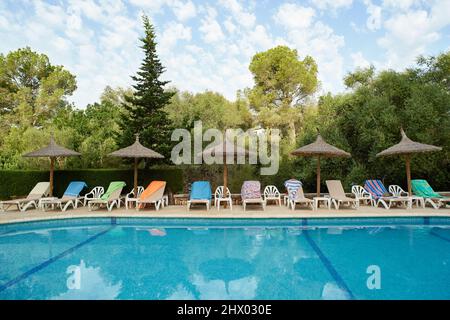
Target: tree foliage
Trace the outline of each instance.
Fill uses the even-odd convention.
[[[403,127],[410,138],[420,142],[442,146],[444,151],[414,156],[412,163],[412,177],[430,179],[437,188],[447,188],[450,175],[450,91],[445,81],[450,75],[450,68],[446,67],[450,52],[436,57],[427,59],[421,58],[417,68],[400,72],[388,70],[375,73],[374,68],[356,70],[346,76],[345,83],[351,89],[350,93],[333,96],[329,94],[321,97],[315,112],[304,120],[311,125],[306,127],[298,142],[300,146],[310,142],[315,138],[315,126],[319,127],[325,138],[330,142],[352,153],[352,160],[335,159],[326,161],[323,173],[324,178],[340,178],[346,181],[347,185],[353,183],[361,183],[369,177],[385,179],[387,183],[406,185],[404,160],[400,157],[377,158],[376,154],[400,141],[400,128]],[[305,165],[299,174],[306,177],[313,170],[305,159],[296,160],[298,165]]]
[[[147,16],[143,15],[143,22],[145,35],[141,40],[144,53],[144,58],[140,68],[136,75],[132,77],[134,83],[133,87],[134,91],[132,96],[126,96],[123,106],[125,110],[120,120],[121,133],[119,138],[120,146],[124,147],[132,143],[134,140],[134,134],[140,134],[142,144],[162,154],[169,158],[171,146],[170,139],[172,128],[164,108],[170,101],[174,93],[164,89],[169,82],[159,79],[165,70],[160,61],[157,55],[156,48],[156,37],[153,26],[150,22]]]
[[[266,128],[278,128],[283,129],[283,132],[289,136],[291,141],[295,143],[296,135],[296,127],[302,116],[302,106],[305,106],[307,99],[317,90],[318,84],[317,74],[318,70],[317,65],[312,57],[306,56],[303,60],[299,60],[297,51],[284,46],[278,46],[263,52],[259,53],[254,56],[249,67],[254,79],[255,85],[249,92],[249,98],[251,106],[258,112],[258,121]]]
[[[61,66],[55,66],[51,65],[47,56],[43,54],[39,54],[28,48],[20,49],[11,52],[5,56],[0,53],[0,114],[2,117],[2,127],[10,126],[22,127],[26,127],[30,126],[37,127],[43,126],[47,120],[52,118],[59,108],[67,104],[66,98],[73,93],[76,88],[75,76]]]
[[[204,93],[193,94],[189,92],[176,92],[171,102],[166,108],[169,118],[176,128],[192,128],[195,121],[202,121],[204,129],[211,128],[215,128],[223,130],[229,128],[241,128],[245,130],[252,125],[252,117],[249,110],[247,101],[242,96],[238,96],[235,102],[230,102],[221,94],[209,91],[202,92]]]
[[[135,133],[140,133],[143,144],[167,156],[170,152],[170,137],[172,128],[192,129],[194,122],[201,119],[204,129],[249,128],[258,126],[266,129],[277,128],[282,130],[280,171],[274,176],[254,177],[266,184],[282,185],[284,179],[295,178],[302,180],[306,192],[315,189],[315,161],[308,158],[296,158],[289,155],[294,148],[315,141],[317,127],[328,142],[352,153],[352,159],[327,159],[322,162],[322,179],[343,179],[346,190],[353,183],[360,183],[369,178],[383,178],[386,184],[394,183],[405,186],[405,167],[402,157],[377,158],[375,154],[400,141],[400,126],[412,140],[444,147],[443,151],[413,157],[412,172],[414,178],[426,178],[438,189],[448,189],[450,174],[450,52],[431,57],[419,57],[416,66],[402,71],[376,70],[373,66],[348,73],[343,80],[347,88],[346,92],[334,95],[329,93],[313,99],[318,86],[317,73],[318,67],[311,56],[300,60],[296,51],[283,45],[255,55],[249,66],[255,81],[254,87],[237,92],[235,101],[230,101],[219,93],[207,91],[196,94],[167,87],[168,82],[159,79],[164,70],[157,56],[154,30],[148,19],[144,17],[145,36],[141,40],[145,55],[141,67],[135,76],[133,88],[106,88],[98,102],[79,109],[66,101],[76,88],[75,77],[61,66],[53,66],[46,55],[34,52],[27,47],[0,56],[0,169],[48,168],[48,159],[23,159],[22,154],[47,144],[52,133],[61,145],[81,152],[83,156],[58,160],[58,168],[103,168],[120,167],[123,160],[107,156],[110,152],[133,142]],[[220,183],[219,166],[189,167],[184,172],[192,179],[206,177],[215,183]],[[230,167],[230,176],[251,177],[256,174],[257,166]]]

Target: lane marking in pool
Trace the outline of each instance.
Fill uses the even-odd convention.
[[[0,292],[1,292],[23,280],[27,278],[37,272],[43,269],[54,262],[72,253],[83,246],[91,242],[101,236],[107,233],[116,227],[112,226],[100,232],[70,248],[51,258],[36,266],[15,278],[0,286]]]
[[[323,264],[331,275],[332,277],[340,288],[346,292],[351,300],[355,300],[355,298],[353,294],[345,282],[334,267],[330,261],[325,255],[320,248],[316,243],[310,236],[307,229],[306,228],[303,233],[307,241],[312,248],[316,253]]]
[[[450,242],[450,238],[445,237],[441,235],[434,230],[434,227],[430,232],[430,234],[436,237],[445,241]]]
[[[2,236],[10,234],[16,232],[16,230],[8,230],[6,231],[5,231],[1,233],[0,232],[0,236]]]

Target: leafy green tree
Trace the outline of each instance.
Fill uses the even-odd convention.
[[[230,102],[221,94],[209,91],[196,94],[188,92],[176,92],[170,103],[166,108],[169,117],[175,127],[180,128],[193,128],[194,122],[201,120],[205,129],[210,128],[215,128],[223,130],[229,128],[240,128],[245,129],[251,126],[251,117],[247,102],[240,95],[235,102]]]
[[[66,109],[72,111],[70,104],[66,100],[76,89],[75,76],[61,66],[53,66],[46,55],[37,53],[27,47],[13,51],[5,55],[0,54],[0,168],[17,169],[17,168],[38,167],[45,162],[45,159],[23,159],[22,154],[48,142],[50,134],[50,128],[52,121],[59,112]]]
[[[110,87],[106,87],[100,98],[100,102],[88,105],[84,110],[67,108],[60,111],[54,119],[52,125],[59,134],[70,133],[70,143],[74,148],[82,153],[81,157],[74,157],[69,159],[67,166],[71,167],[94,168],[100,168],[117,167],[120,163],[120,159],[108,157],[108,154],[118,148],[114,137],[120,134],[119,122],[123,112],[124,96],[130,93],[130,90],[121,88],[113,89]]]
[[[420,77],[424,81],[442,85],[443,86],[450,90],[450,52],[449,52],[436,56],[427,57],[421,56],[418,59],[418,67],[410,72]]]
[[[171,125],[164,108],[170,101],[174,93],[163,88],[170,82],[159,79],[165,70],[157,56],[156,47],[156,37],[154,29],[147,16],[143,15],[143,22],[145,35],[141,40],[144,53],[144,58],[137,75],[132,77],[134,81],[134,89],[133,96],[126,96],[126,103],[122,104],[125,110],[120,121],[120,126],[122,131],[119,137],[119,145],[123,147],[130,144],[134,141],[134,134],[139,133],[140,135],[142,144],[150,148],[163,154],[167,158],[170,156],[171,144],[170,138],[171,134]]]
[[[25,127],[29,126],[38,127],[42,126],[54,116],[58,108],[67,105],[66,98],[72,94],[76,88],[76,83],[75,76],[61,66],[55,66],[51,64],[47,56],[43,54],[38,54],[27,47],[10,52],[5,56],[0,53],[0,113],[2,120],[1,127],[6,127],[5,122],[9,123],[10,127],[14,126]]]
[[[249,91],[249,100],[251,105],[258,113],[258,119],[263,126],[269,128],[279,127],[284,134],[289,136],[291,143],[294,143],[296,139],[297,124],[301,120],[303,109],[308,99],[317,90],[318,84],[317,74],[318,70],[317,65],[312,57],[307,56],[302,60],[299,59],[297,51],[284,46],[278,46],[264,52],[258,53],[254,56],[250,64],[249,68],[253,75],[255,84],[253,88]]]
[[[338,159],[326,161],[322,168],[324,180],[328,178],[339,178],[345,181],[347,186],[353,183],[360,183],[369,178],[379,178],[385,180],[386,184],[394,183],[406,186],[404,159],[398,157],[376,158],[377,153],[400,141],[400,126],[404,128],[408,136],[414,140],[443,147],[443,151],[413,157],[412,170],[413,177],[428,179],[437,189],[447,189],[450,176],[450,92],[445,80],[449,75],[450,69],[445,68],[449,52],[435,57],[419,60],[418,67],[400,72],[389,70],[376,73],[373,68],[356,70],[345,77],[345,82],[350,90],[347,94],[321,96],[315,112],[305,117],[305,130],[299,137],[299,146],[311,142],[315,135],[315,126],[319,127],[326,140],[352,153],[352,159]],[[298,175],[305,178],[308,184],[313,185],[313,178],[308,174],[314,170],[305,159],[294,159],[295,165]]]

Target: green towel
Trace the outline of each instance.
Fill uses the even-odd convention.
[[[126,184],[125,182],[121,181],[115,181],[110,183],[107,190],[101,197],[102,200],[108,200],[111,194],[117,190],[123,188]]]
[[[415,179],[417,180],[412,180],[411,185],[412,183],[412,189],[414,193],[418,196],[420,196],[426,198],[442,198],[443,196],[435,192],[431,187],[426,180],[421,180]]]

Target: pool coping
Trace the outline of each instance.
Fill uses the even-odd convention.
[[[115,209],[110,212],[103,210],[89,211],[85,208],[79,208],[65,212],[32,210],[24,212],[12,211],[0,212],[0,225],[16,223],[33,222],[56,220],[60,221],[64,220],[94,218],[119,219],[135,218],[168,220],[172,219],[177,220],[196,220],[200,219],[213,221],[214,220],[222,220],[245,219],[257,221],[260,220],[277,220],[296,219],[300,221],[305,220],[313,221],[318,220],[322,220],[327,221],[335,219],[347,220],[348,221],[362,219],[392,219],[396,220],[409,219],[441,219],[450,220],[450,209],[440,209],[438,210],[429,208],[423,209],[394,209],[388,210],[379,208],[367,207],[362,207],[358,210],[344,209],[338,210],[320,209],[315,211],[299,210],[292,211],[284,207],[268,207],[266,211],[258,210],[250,210],[244,211],[239,208],[233,208],[233,211],[224,209],[219,211],[212,209],[208,211],[204,210],[196,210],[186,211],[185,206],[169,206],[158,211],[152,210],[145,210],[140,211],[120,209]]]
[[[181,218],[137,217],[74,217],[69,219],[55,219],[33,220],[0,224],[0,236],[23,231],[43,229],[78,228],[104,226],[155,228],[186,228],[199,231],[218,228],[244,228],[248,229],[257,228],[288,228],[299,229],[322,228],[346,228],[369,227],[375,228],[386,227],[405,227],[418,226],[441,227],[450,227],[450,218],[446,217],[401,217],[387,218],[383,217],[371,218],[330,218],[308,219],[304,218],[292,219],[294,218],[260,219],[234,218],[215,219],[191,218],[187,219]]]

